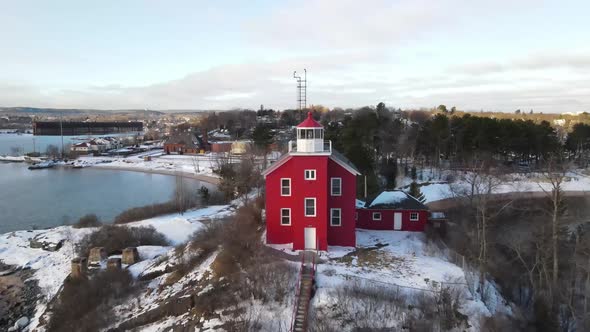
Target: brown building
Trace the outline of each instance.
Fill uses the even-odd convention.
[[[182,133],[177,133],[170,137],[164,144],[164,150],[166,154],[196,154],[210,150],[210,146],[206,140],[199,137],[192,133],[188,132],[184,132]]]

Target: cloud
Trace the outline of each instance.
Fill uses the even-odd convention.
[[[515,1],[502,0],[486,3],[456,0],[420,0],[410,1],[368,0],[364,1],[342,0],[313,0],[274,3],[271,10],[254,19],[250,17],[242,21],[237,53],[245,48],[255,55],[248,58],[237,56],[203,70],[190,72],[177,78],[129,86],[103,79],[107,84],[88,82],[57,88],[24,83],[0,84],[0,99],[4,105],[24,105],[47,107],[121,109],[125,108],[152,109],[204,109],[257,108],[260,104],[279,109],[295,107],[295,81],[292,77],[293,70],[308,70],[308,103],[330,106],[353,107],[378,104],[379,100],[398,107],[428,107],[440,104],[455,105],[461,109],[490,109],[512,111],[517,108],[580,110],[590,110],[590,95],[586,89],[590,58],[589,54],[569,53],[557,48],[510,59],[510,52],[517,52],[504,45],[506,53],[502,58],[485,59],[485,51],[478,52],[458,39],[470,20],[485,33],[484,24],[502,15],[519,15],[521,9],[530,10],[530,1]],[[464,52],[475,55],[471,63],[460,63]],[[134,75],[129,69],[124,75]],[[227,40],[229,46],[236,40]],[[469,32],[478,36],[480,31]]]
[[[534,67],[516,75],[509,72],[494,71],[492,75],[475,75],[442,71],[438,73],[393,77],[387,75],[375,76],[375,72],[392,72],[392,65],[379,57],[362,53],[339,53],[338,56],[326,55],[284,59],[276,61],[222,65],[187,75],[180,79],[148,85],[127,87],[118,85],[92,86],[81,89],[65,89],[45,91],[40,88],[23,84],[15,85],[0,85],[0,99],[11,105],[26,105],[44,107],[93,108],[112,109],[208,109],[257,108],[260,104],[277,109],[295,108],[296,88],[292,73],[293,68],[303,68],[304,64],[316,69],[309,70],[309,82],[308,97],[309,104],[320,104],[332,107],[357,107],[385,101],[388,105],[405,108],[412,107],[431,107],[439,104],[454,105],[461,109],[476,110],[480,109],[510,111],[517,109],[532,109],[545,112],[586,111],[590,110],[590,81],[583,75],[554,77],[550,79],[541,79],[546,73]],[[358,63],[373,63],[370,67],[358,66]],[[519,63],[519,58],[509,63]]]
[[[496,62],[489,62],[469,63],[451,67],[448,72],[460,73],[474,75],[482,75],[500,73],[511,71],[540,71],[552,69],[567,69],[577,71],[581,70],[586,71],[590,70],[590,54],[570,54],[561,52],[549,53],[532,54],[518,59],[514,59],[510,61]]]
[[[293,50],[336,48],[346,49],[364,47],[384,47],[405,39],[414,37],[421,31],[432,29],[435,25],[444,24],[443,16],[445,11],[443,1],[428,1],[424,0],[406,1],[372,0],[359,1],[351,0],[315,0],[311,1],[291,1],[276,10],[264,19],[246,23],[246,28],[252,41],[260,45],[273,47],[286,48]]]

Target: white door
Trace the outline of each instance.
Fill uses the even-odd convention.
[[[395,212],[394,215],[394,230],[401,230],[402,228],[402,213],[400,212]]]
[[[316,228],[304,228],[305,242],[305,249],[309,249],[314,250],[316,249]]]

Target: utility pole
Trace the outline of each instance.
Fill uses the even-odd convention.
[[[63,161],[64,157],[64,150],[63,133],[63,113],[60,113],[60,124],[61,142],[61,158]]]

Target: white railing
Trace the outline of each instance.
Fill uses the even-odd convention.
[[[288,142],[288,151],[289,153],[294,152],[321,153],[331,153],[332,151],[332,144],[331,140],[323,141],[323,146],[321,149],[312,151],[298,151],[297,148],[297,142],[292,140]]]

